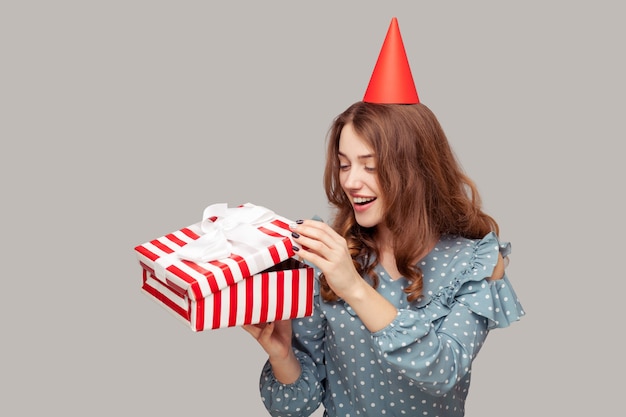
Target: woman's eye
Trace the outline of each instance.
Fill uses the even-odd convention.
[[[376,170],[376,168],[374,167],[367,167],[366,165],[365,169],[366,171],[371,172],[375,172]]]
[[[350,166],[346,164],[340,164],[339,167],[340,170],[344,171],[348,169],[349,169]]]

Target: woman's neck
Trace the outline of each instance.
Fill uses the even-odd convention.
[[[375,238],[381,259],[383,261],[387,264],[392,263],[395,265],[394,238],[391,231],[385,225],[378,225],[376,231]],[[430,242],[427,242],[423,251],[416,256],[413,263],[417,263],[424,257],[433,250],[439,240],[439,236],[433,236]]]
[[[376,227],[375,239],[377,246],[381,254],[389,252],[393,253],[393,237],[391,232],[387,226],[381,224]]]

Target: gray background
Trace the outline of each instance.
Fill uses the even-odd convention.
[[[333,117],[363,95],[391,18],[397,16],[420,97],[438,116],[467,173],[477,181],[487,210],[500,221],[502,238],[514,244],[509,273],[528,315],[510,328],[493,332],[474,365],[474,378],[467,406],[467,416],[507,416],[588,414],[599,408],[617,412],[624,368],[621,344],[623,279],[623,163],[625,75],[623,13],[616,1],[329,2],[245,1],[106,1],[4,1],[0,7],[0,112],[2,204],[2,321],[0,414],[9,416],[208,415],[265,416],[256,386],[265,354],[240,327],[195,334],[140,292],[140,272],[133,246],[200,220],[203,207],[216,202],[262,204],[291,219],[329,215],[321,185],[325,134]]]

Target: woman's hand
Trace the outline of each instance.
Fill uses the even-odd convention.
[[[269,356],[269,361],[272,366],[272,370],[276,379],[282,383],[287,384],[293,383],[298,379],[301,372],[300,364],[296,357],[292,347],[292,327],[291,320],[283,320],[278,322],[244,325],[241,327],[255,338]]]
[[[323,272],[327,282],[333,291],[340,297],[345,298],[345,294],[350,294],[364,282],[355,268],[350,254],[345,239],[334,231],[330,226],[320,221],[312,220],[299,221],[291,227],[294,240],[302,246],[297,252],[301,258],[314,264]]]
[[[243,329],[253,336],[265,351],[269,355],[270,359],[283,359],[287,357],[291,351],[292,328],[290,319],[277,322],[243,325]]]
[[[304,220],[296,223],[292,228],[294,240],[303,247],[297,251],[301,258],[316,265],[323,272],[327,282],[336,295],[345,300],[354,310],[367,328],[373,332],[383,329],[393,321],[397,314],[397,309],[361,277],[355,267],[347,246],[346,240],[325,223],[313,220]]]

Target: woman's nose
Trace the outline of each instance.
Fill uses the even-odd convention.
[[[348,189],[358,189],[362,187],[362,180],[357,170],[349,170],[351,171],[347,172],[344,178],[344,187]]]

